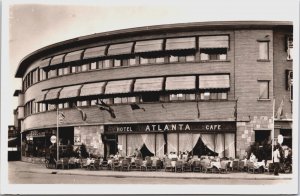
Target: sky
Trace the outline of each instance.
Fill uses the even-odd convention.
[[[8,28],[8,36],[6,40],[9,47],[8,54],[9,78],[11,86],[7,92],[11,97],[15,89],[21,89],[21,79],[15,79],[14,75],[21,60],[30,53],[42,47],[61,41],[85,35],[120,29],[152,25],[190,22],[213,21],[259,20],[282,20],[286,21],[294,19],[294,14],[289,14],[291,6],[283,1],[276,2],[271,0],[257,1],[216,0],[204,1],[165,1],[161,2],[157,1],[148,2],[144,1],[114,1],[114,3],[108,3],[108,1],[64,1],[64,3],[55,0],[47,3],[40,3],[25,1],[14,1],[6,6],[8,10],[8,16],[6,20]],[[13,98],[10,105],[12,117],[12,111],[17,107],[17,98]],[[13,117],[8,122],[13,124]]]

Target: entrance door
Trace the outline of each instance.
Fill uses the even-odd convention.
[[[263,142],[267,142],[270,138],[270,130],[256,130],[255,133],[255,143],[256,141],[259,145],[263,145]]]

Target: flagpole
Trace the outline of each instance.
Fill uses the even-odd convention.
[[[58,105],[57,107],[57,160],[59,160],[59,128],[58,115]]]
[[[272,159],[273,161],[273,157],[274,145],[274,141],[275,137],[274,139],[275,131],[275,98],[273,98],[273,124],[271,136],[272,140],[271,144],[272,146]]]

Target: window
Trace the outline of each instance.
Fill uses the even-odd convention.
[[[92,106],[96,105],[97,101],[98,100],[91,100],[91,106]]]
[[[128,103],[136,103],[136,99],[137,101],[136,97],[128,97]]]
[[[98,61],[98,69],[103,69],[103,61]]]
[[[65,108],[69,108],[69,102],[65,102],[64,104],[63,102],[63,107]]]
[[[64,75],[66,75],[70,73],[70,67],[65,67],[63,71],[64,73]]]
[[[40,73],[40,81],[47,79],[46,78],[46,72],[42,69],[38,70],[40,71],[39,75]]]
[[[293,84],[291,84],[290,87],[290,100],[293,101]]]
[[[204,93],[200,93],[200,100],[227,100],[227,92],[202,92]]]
[[[186,56],[186,62],[194,62],[195,60],[195,55],[190,55]]]
[[[56,77],[57,75],[57,71],[55,68],[54,70],[50,70],[48,73],[48,78]]]
[[[106,98],[108,99],[103,99],[103,102],[107,104],[112,104],[113,102],[113,98]]]
[[[63,69],[64,68],[59,68],[58,71],[58,76],[60,76],[64,74]]]
[[[114,104],[118,104],[122,103],[122,98],[118,97],[114,98],[114,102],[113,100]]]
[[[140,101],[141,103],[146,102],[159,102],[160,98],[159,100],[160,97],[159,94],[155,93],[145,93],[147,94],[143,94],[140,99]]]
[[[134,58],[130,58],[128,63],[130,64],[128,65],[136,65],[136,59]]]
[[[121,65],[121,60],[115,59],[114,62],[114,67],[120,67]]]
[[[287,36],[286,45],[287,51],[286,49],[287,53],[287,60],[292,60],[293,58],[293,35],[288,35],[290,36]]]
[[[63,109],[64,107],[62,106],[65,106],[61,103],[59,103],[58,106],[59,109]]]
[[[108,68],[112,67],[113,61],[114,60],[109,59],[107,59],[103,61],[103,68]]]
[[[265,42],[258,42],[259,46],[259,60],[269,60],[269,42],[267,41],[263,41]]]
[[[259,81],[259,99],[269,99],[269,81]]]
[[[84,72],[88,70],[88,64],[85,64],[81,65],[81,72]]]
[[[48,110],[47,108],[48,111],[55,110],[56,110],[56,105],[54,104],[48,104]]]
[[[90,69],[92,70],[97,69],[97,62],[92,62],[90,65]]]
[[[77,67],[75,66],[71,66],[71,73],[76,73],[77,69]]]
[[[172,56],[172,54],[169,58],[169,62],[178,62],[179,61],[179,57],[177,56]]]
[[[165,61],[164,57],[157,57],[156,59],[156,63],[164,63],[164,59]]]
[[[200,60],[214,60],[218,61],[216,60],[222,61],[227,60],[227,48],[208,48],[206,49],[200,49]]]
[[[140,57],[140,64],[148,64],[149,63],[149,59],[147,58]]]

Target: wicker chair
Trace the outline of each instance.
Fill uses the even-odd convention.
[[[123,171],[126,170],[124,171],[129,171],[130,165],[128,160],[127,159],[123,159],[121,163],[121,170]]]
[[[171,171],[173,171],[173,167],[171,163],[171,160],[170,159],[166,159],[164,164],[164,168],[166,172],[169,171],[173,172]]]
[[[109,169],[108,161],[104,160],[100,163],[100,168],[98,169]]]
[[[240,159],[238,166],[238,170],[240,171],[244,171],[245,165],[244,161],[241,161]]]
[[[199,171],[200,172],[202,168],[201,161],[197,160],[196,159],[193,163],[193,172]]]
[[[212,168],[211,163],[209,159],[204,159],[201,163],[202,169],[205,173],[210,172],[208,171],[212,172],[213,170],[213,166]]]
[[[142,159],[136,159],[135,162],[135,166],[136,170],[137,170],[141,171],[142,169],[143,162]]]
[[[184,163],[184,172],[192,172],[192,163],[188,162]]]
[[[114,160],[112,164],[112,169],[113,171],[118,170],[122,169],[121,168],[120,162],[118,160]]]
[[[152,165],[152,170],[157,171],[159,169],[161,169],[161,162],[162,164],[161,160],[157,159],[155,160],[153,160]]]
[[[75,168],[76,166],[75,158],[73,157],[71,157],[68,162],[68,167],[71,168]]]
[[[67,169],[69,169],[69,158],[62,158],[63,166],[63,170],[66,166]]]
[[[239,161],[237,160],[233,160],[232,165],[231,169],[232,167],[232,171],[238,171],[239,169]]]
[[[175,172],[179,172],[177,171],[183,172],[184,170],[184,165],[182,160],[178,160],[177,162],[176,160],[175,167]]]
[[[222,172],[227,173],[228,171],[228,165],[231,163],[226,161],[222,161],[220,162],[221,168],[219,170],[221,174]]]
[[[142,165],[141,169],[143,170],[144,168],[144,171],[149,171],[150,170],[151,172],[152,166],[152,160],[151,159],[147,159],[145,163],[145,164]]]
[[[95,170],[99,170],[100,168],[100,160],[99,159],[95,159],[97,160],[93,160],[95,161],[91,163],[89,167],[90,171],[91,169]]]

